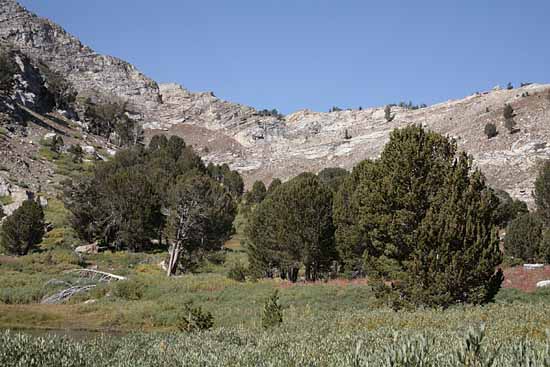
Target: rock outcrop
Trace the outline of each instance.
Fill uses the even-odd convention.
[[[28,11],[14,0],[0,0],[0,39],[13,45],[32,58],[41,61],[51,69],[66,76],[80,94],[99,93],[113,95],[127,100],[139,111],[145,114],[155,110],[160,101],[157,83],[140,73],[133,65],[114,57],[101,55],[84,45],[76,38],[66,32],[63,28],[48,20],[37,16]]]
[[[176,84],[159,85],[122,60],[98,54],[52,22],[34,15],[12,0],[0,0],[0,39],[13,45],[30,58],[43,62],[52,70],[62,73],[74,86],[81,96],[93,92],[116,96],[130,102],[135,110],[142,113],[144,127],[148,136],[158,133],[182,135],[208,161],[228,164],[242,173],[248,186],[257,178],[267,182],[276,177],[287,179],[303,171],[318,171],[325,167],[334,166],[350,169],[362,159],[378,157],[392,129],[415,123],[456,139],[459,147],[473,155],[476,163],[486,175],[490,184],[507,191],[516,198],[530,201],[536,169],[539,161],[550,157],[550,86],[534,84],[511,90],[495,89],[489,92],[473,94],[461,100],[449,101],[416,110],[394,107],[391,112],[396,116],[391,122],[385,120],[383,107],[323,113],[304,110],[285,116],[260,112],[250,107],[221,100],[211,92],[193,93]],[[506,102],[514,107],[518,131],[511,134],[504,128],[503,107]],[[498,135],[489,140],[484,133],[484,126],[490,122],[497,126]]]

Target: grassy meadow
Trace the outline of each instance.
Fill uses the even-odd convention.
[[[44,238],[39,251],[23,257],[0,257],[0,330],[0,365],[9,366],[299,366],[548,366],[550,362],[547,332],[550,328],[549,290],[526,293],[513,289],[502,289],[494,303],[482,307],[458,306],[445,310],[393,311],[376,300],[366,281],[341,279],[296,284],[276,279],[241,282],[228,278],[229,270],[237,265],[248,265],[238,234],[226,243],[224,251],[207,257],[193,274],[167,278],[159,263],[166,258],[166,252],[131,253],[123,251],[78,256],[71,248],[77,239],[68,223],[66,210],[58,199],[49,196],[45,217],[55,227]],[[40,304],[42,298],[78,282],[70,270],[86,267],[125,276],[128,280],[103,284],[60,305]],[[190,333],[180,332],[177,326],[185,304],[191,302],[214,316],[214,328],[208,331]],[[279,292],[283,313],[283,325],[268,330],[262,329],[261,318],[265,301],[276,288]],[[99,337],[72,338],[48,334],[48,330],[96,332]]]

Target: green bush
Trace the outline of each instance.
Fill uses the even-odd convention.
[[[527,213],[515,219],[508,225],[504,242],[504,247],[507,255],[510,256],[521,259],[526,262],[533,262],[541,260],[540,246],[542,238],[543,223],[536,214],[531,213]]]
[[[3,221],[1,234],[0,243],[5,252],[12,255],[25,255],[35,247],[41,241],[44,234],[44,214],[40,204],[31,200],[25,200],[24,203]]]
[[[267,329],[281,325],[283,321],[282,307],[279,302],[279,297],[278,292],[276,289],[266,301],[264,305],[261,322],[264,329]]]
[[[491,123],[487,123],[485,126],[484,131],[488,139],[490,139],[498,134],[497,129],[495,124]]]
[[[229,270],[228,274],[228,278],[239,282],[244,282],[246,281],[246,277],[247,269],[239,262],[238,262],[232,266]]]
[[[203,311],[201,306],[195,307],[189,302],[184,305],[184,309],[182,313],[178,316],[177,326],[180,331],[190,332],[207,330],[213,327],[214,321],[213,317],[211,313],[207,311]]]
[[[145,285],[137,280],[133,279],[129,279],[131,280],[116,281],[113,286],[113,295],[119,298],[132,301],[139,300],[143,297],[143,294],[145,289]]]

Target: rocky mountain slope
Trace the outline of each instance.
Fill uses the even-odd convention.
[[[73,85],[80,98],[92,95],[114,96],[128,101],[134,110],[141,113],[143,126],[148,137],[156,133],[181,135],[198,150],[205,159],[217,163],[225,162],[242,173],[248,186],[257,178],[267,182],[276,177],[286,179],[304,171],[316,171],[329,166],[351,168],[362,159],[377,157],[393,129],[411,124],[422,124],[428,128],[455,138],[461,148],[472,154],[492,185],[510,192],[514,197],[530,201],[537,162],[550,156],[550,114],[550,85],[535,84],[510,90],[496,90],[473,94],[461,100],[449,101],[416,110],[394,107],[395,118],[390,122],[385,121],[383,107],[367,109],[322,113],[305,110],[284,116],[258,111],[250,107],[221,100],[211,92],[193,93],[176,84],[157,84],[126,62],[109,56],[99,55],[51,21],[33,15],[13,0],[0,0],[0,40],[14,46],[30,58],[43,63],[53,70],[63,73]],[[512,104],[518,131],[511,135],[504,127],[503,108],[506,103]],[[489,122],[496,124],[499,134],[488,140],[484,133],[484,126]],[[9,144],[19,144],[13,138]]]

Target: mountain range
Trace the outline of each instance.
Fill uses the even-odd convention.
[[[385,117],[384,106],[374,108],[318,112],[302,110],[284,116],[274,111],[260,111],[248,106],[218,99],[213,92],[192,92],[177,84],[159,84],[142,73],[135,66],[117,58],[99,54],[55,23],[31,13],[14,0],[0,0],[0,42],[20,52],[20,66],[23,72],[28,59],[28,65],[41,64],[66,77],[81,98],[100,95],[104,98],[114,97],[126,101],[138,117],[147,138],[159,133],[181,135],[208,162],[227,163],[242,174],[248,187],[256,180],[270,181],[274,178],[288,179],[304,171],[316,172],[326,167],[341,167],[350,169],[361,160],[378,156],[393,129],[416,123],[455,139],[459,147],[473,156],[475,164],[484,172],[490,184],[530,203],[538,163],[550,156],[550,85],[526,83],[518,88],[496,88],[486,91],[474,91],[463,99],[451,100],[422,108],[413,109],[408,106],[393,106],[391,110],[392,120]],[[2,192],[2,181],[14,191],[25,185],[37,190],[53,189],[58,177],[47,161],[36,158],[39,140],[50,131],[65,134],[65,143],[75,143],[96,149],[99,156],[117,149],[108,140],[88,133],[76,116],[65,114],[57,110],[45,111],[37,107],[38,92],[30,90],[31,83],[24,79],[16,104],[25,110],[30,123],[24,133],[10,131],[0,135],[0,196]],[[512,134],[505,128],[503,111],[506,104],[513,106],[516,129]],[[488,123],[496,124],[498,135],[489,139],[483,131]],[[13,101],[0,100],[0,112],[13,113]]]

